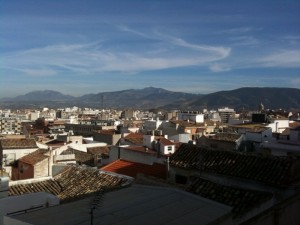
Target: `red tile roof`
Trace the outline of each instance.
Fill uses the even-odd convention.
[[[34,165],[40,162],[41,162],[46,159],[50,157],[44,154],[48,151],[42,150],[38,150],[36,151],[35,151],[31,153],[20,158],[19,161],[22,162],[32,165]]]
[[[165,179],[166,177],[166,166],[162,164],[154,163],[153,165],[149,165],[140,163],[132,162],[120,159],[119,159],[110,164],[107,165],[101,168],[101,170],[106,171],[117,173],[129,176],[134,177],[139,173],[146,175]]]
[[[166,146],[171,145],[175,145],[173,142],[165,138],[161,138],[159,139],[160,143],[161,143]]]
[[[128,135],[124,137],[124,140],[131,143],[139,145],[140,143],[142,146],[143,142],[143,134],[139,133],[132,133],[128,134]]]

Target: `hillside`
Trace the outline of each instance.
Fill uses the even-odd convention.
[[[266,109],[277,109],[281,108],[286,109],[300,109],[300,89],[292,88],[261,88],[248,87],[244,88],[240,88],[235,90],[227,91],[223,91],[217,92],[203,96],[189,103],[188,106],[192,108],[201,108],[206,107],[211,108],[226,107],[224,106],[232,107],[236,109],[257,109],[260,103],[263,103]]]
[[[259,88],[249,87],[228,91],[222,91],[204,95],[199,95],[180,92],[169,91],[161,88],[148,87],[143,89],[133,89],[111,92],[102,92],[95,94],[89,94],[78,97],[74,97],[69,95],[65,95],[59,92],[47,90],[43,91],[35,91],[9,99],[0,99],[0,107],[14,108],[61,107],[71,107],[75,105],[81,107],[104,108],[111,108],[122,109],[126,108],[143,109],[148,109],[161,108],[169,110],[173,109],[190,110],[200,110],[204,108],[215,109],[222,107],[231,107],[237,109],[257,109],[262,102],[266,109],[276,109],[280,108],[287,109],[300,109],[300,89],[292,88]]]

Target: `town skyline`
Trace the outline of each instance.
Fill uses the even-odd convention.
[[[243,87],[283,87],[298,88],[300,84],[300,34],[299,1],[281,1],[247,2],[229,1],[224,4],[208,1],[164,1],[89,1],[85,2],[77,1],[21,1],[4,1],[0,10],[0,27],[2,31],[0,46],[0,64],[1,74],[0,97],[14,97],[35,90],[53,90],[76,96],[84,94],[132,89],[140,89],[151,86],[188,93],[205,94],[223,90],[231,90]]]

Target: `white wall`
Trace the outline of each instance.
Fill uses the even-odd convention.
[[[161,154],[165,155],[169,154],[173,154],[175,151],[175,145],[166,145],[166,146],[162,144],[160,146],[160,150]],[[170,146],[171,150],[169,151],[168,149]]]
[[[203,123],[204,121],[204,114],[192,113],[186,112],[182,112],[178,114],[178,119],[181,120],[189,120],[199,123]]]
[[[281,133],[287,128],[289,127],[289,120],[274,120],[274,122],[267,125],[267,127],[271,127],[272,128],[272,132]]]
[[[18,212],[23,210],[25,214],[25,210],[30,211],[30,210],[34,210],[34,208],[43,208],[56,205],[59,205],[59,199],[57,196],[44,192],[37,192],[39,193],[22,194],[24,195],[16,196],[12,196],[1,199],[0,200],[0,205],[5,206],[4,208],[3,206],[3,214],[5,215]]]

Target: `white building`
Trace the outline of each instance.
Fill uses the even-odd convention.
[[[225,108],[220,108],[219,107],[218,112],[221,118],[221,122],[226,123],[228,123],[229,118],[233,115],[235,114],[235,110],[227,107],[223,107]]]
[[[178,115],[178,120],[191,121],[193,121],[197,123],[203,123],[204,121],[204,114],[197,112],[189,111],[187,112],[179,112]]]

